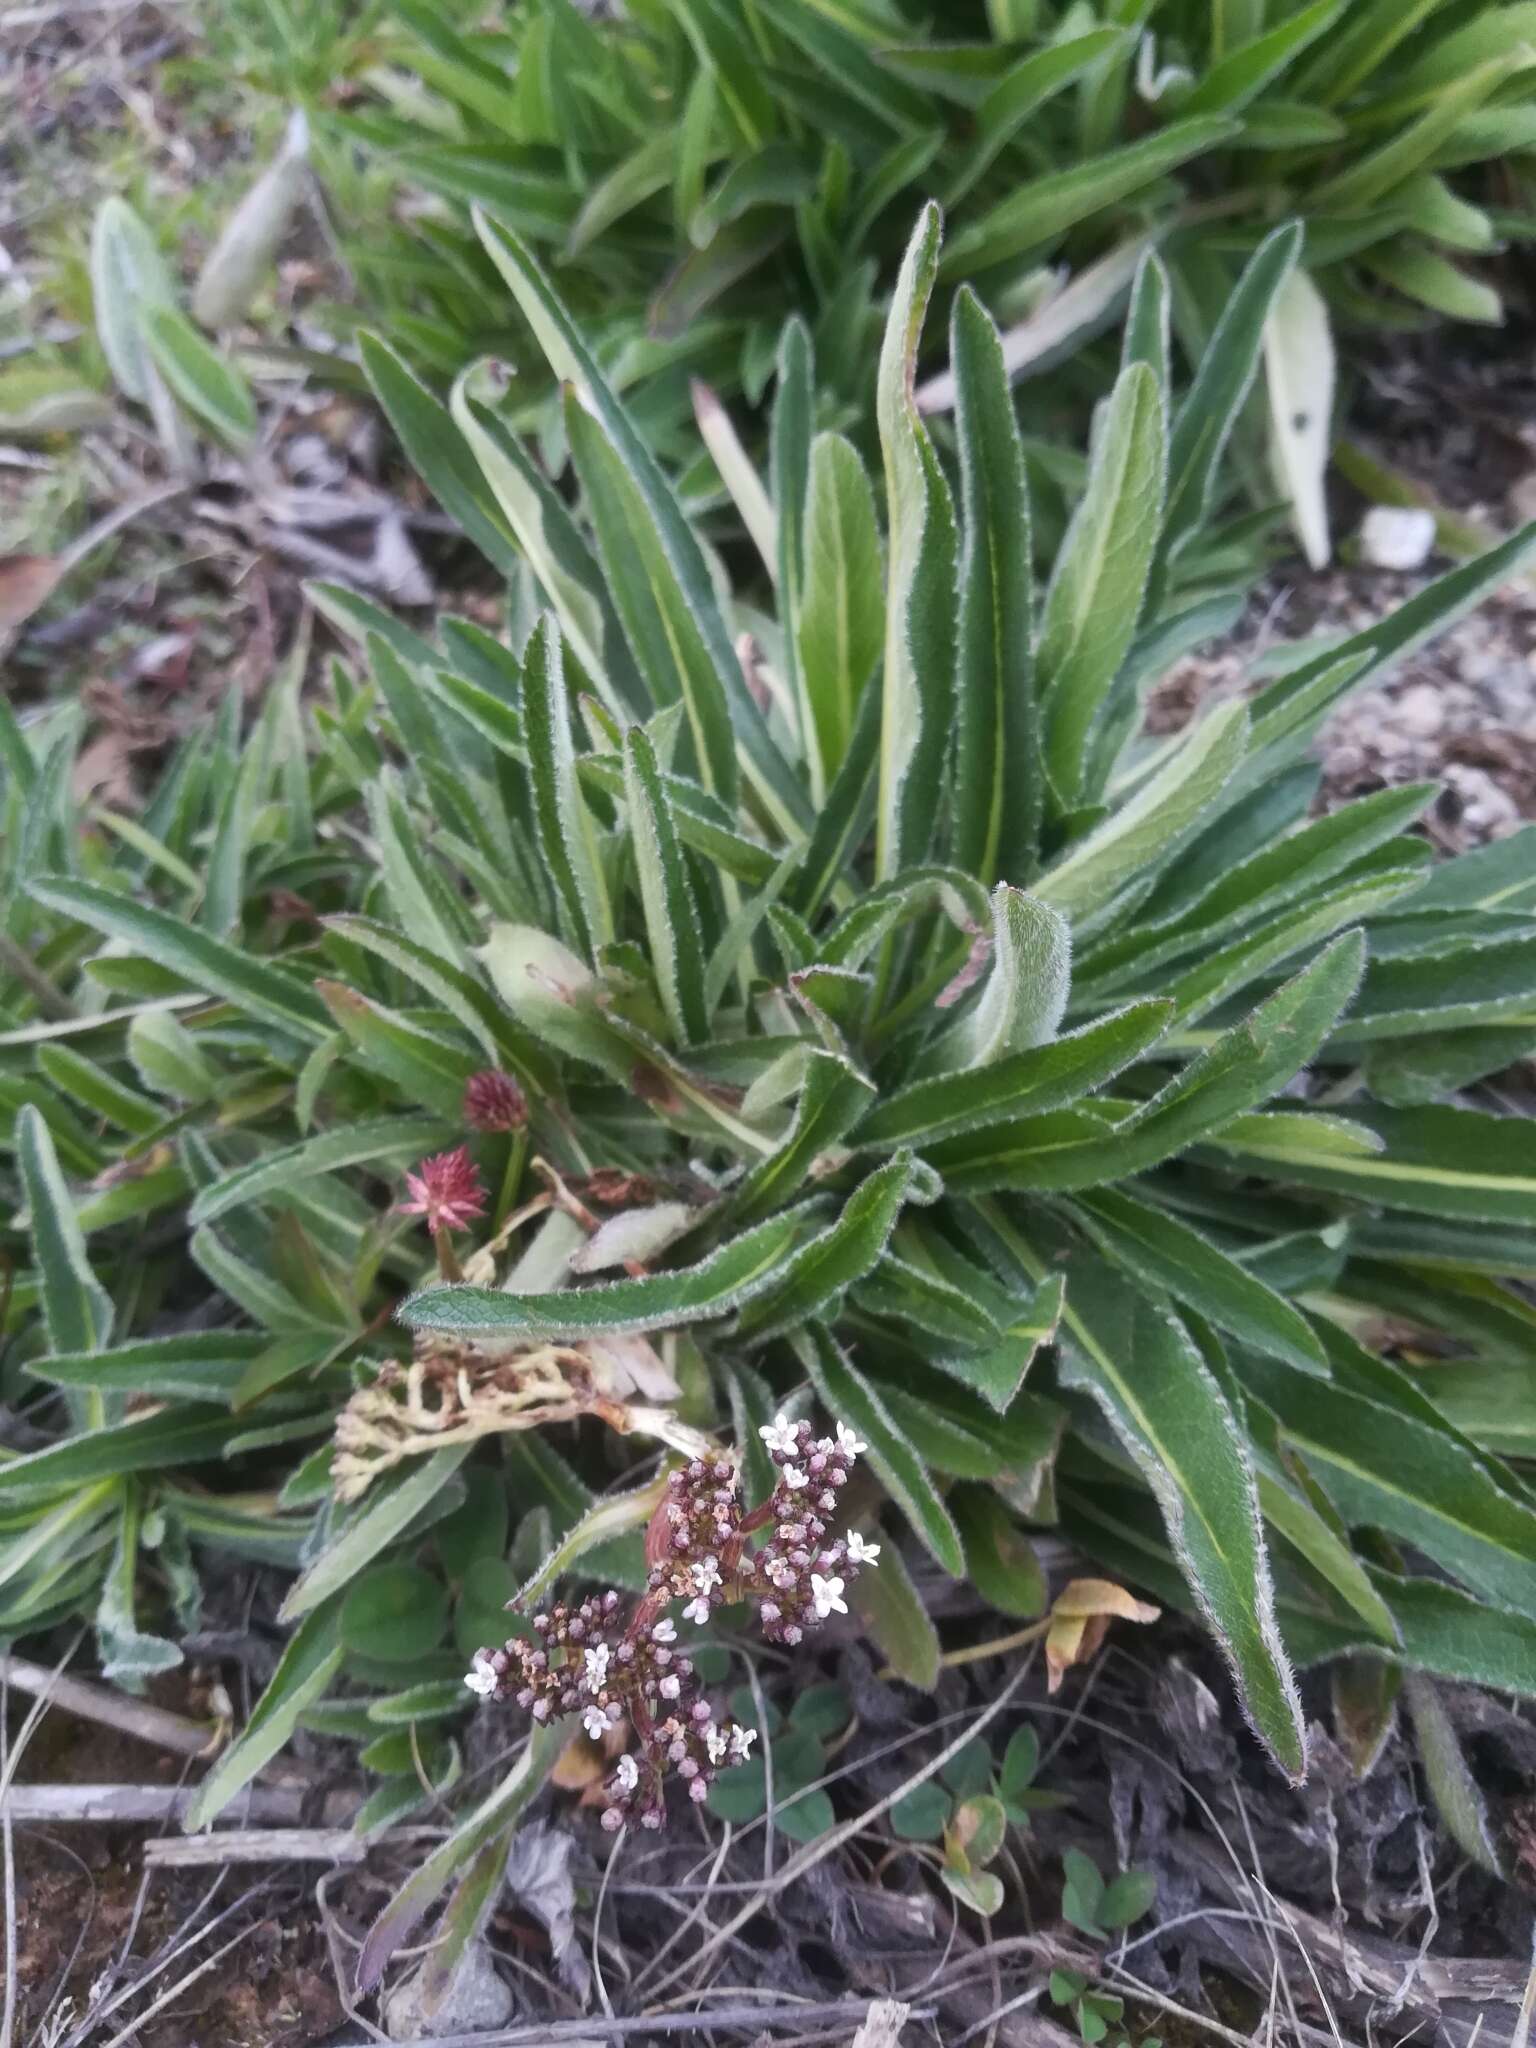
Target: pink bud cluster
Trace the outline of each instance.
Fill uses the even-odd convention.
[[[471,1130],[483,1133],[510,1133],[522,1130],[529,1121],[529,1106],[523,1090],[515,1078],[500,1069],[479,1070],[471,1075],[465,1087],[463,1111],[465,1121]]]
[[[863,1445],[842,1422],[833,1437],[816,1439],[809,1424],[780,1417],[761,1431],[778,1474],[772,1494],[758,1508],[743,1510],[736,1464],[723,1453],[711,1452],[672,1474],[647,1532],[648,1590],[627,1610],[616,1590],[589,1597],[573,1609],[561,1603],[532,1616],[533,1640],[512,1638],[502,1648],[479,1650],[465,1682],[482,1697],[514,1700],[538,1722],[578,1712],[588,1737],[600,1742],[627,1723],[638,1739],[638,1750],[621,1756],[606,1788],[605,1828],[616,1829],[631,1817],[650,1830],[663,1824],[665,1775],[675,1773],[695,1802],[705,1800],[716,1770],[749,1757],[756,1731],[718,1723],[666,1610],[681,1599],[683,1621],[700,1626],[727,1602],[751,1601],[767,1638],[794,1647],[809,1629],[848,1609],[843,1595],[863,1567],[877,1563],[880,1548],[854,1531],[833,1538],[829,1522]]]

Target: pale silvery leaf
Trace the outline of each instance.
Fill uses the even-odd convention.
[[[570,1269],[577,1274],[597,1273],[631,1261],[645,1262],[656,1257],[690,1229],[700,1213],[686,1202],[672,1201],[619,1212],[603,1221],[588,1241],[570,1260]]]
[[[938,811],[943,764],[948,747],[955,643],[956,533],[950,493],[917,409],[912,378],[924,314],[937,275],[941,228],[940,209],[931,203],[923,211],[903,261],[885,331],[878,376],[877,413],[885,469],[889,555],[876,848],[876,879],[886,880],[927,853]]]
[[[192,313],[200,324],[211,331],[226,328],[241,319],[272,270],[276,253],[306,192],[308,179],[308,121],[302,110],[293,112],[280,151],[236,206],[204,263],[193,292]]]
[[[1264,330],[1264,351],[1269,400],[1271,457],[1277,484],[1290,505],[1293,524],[1311,567],[1321,569],[1330,559],[1331,543],[1324,480],[1328,461],[1335,378],[1335,354],[1327,305],[1306,270],[1293,268],[1273,302]]]

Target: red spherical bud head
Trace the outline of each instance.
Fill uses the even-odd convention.
[[[471,1129],[481,1133],[511,1133],[523,1129],[528,1121],[529,1112],[526,1096],[516,1080],[502,1070],[480,1070],[470,1077],[465,1089],[463,1112],[466,1122]]]

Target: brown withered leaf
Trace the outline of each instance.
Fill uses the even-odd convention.
[[[1069,1668],[1092,1657],[1105,1639],[1111,1618],[1147,1624],[1160,1619],[1160,1609],[1137,1600],[1125,1588],[1107,1580],[1081,1579],[1068,1582],[1053,1604],[1045,1645],[1049,1691],[1055,1693]]]
[[[16,629],[43,604],[55,588],[63,573],[63,566],[55,557],[26,553],[0,554],[0,636]]]

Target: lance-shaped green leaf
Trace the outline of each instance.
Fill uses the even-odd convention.
[[[1160,769],[1033,885],[1033,894],[1078,922],[1105,906],[1121,890],[1165,862],[1190,835],[1231,778],[1248,746],[1248,716],[1243,704],[1229,702],[1199,719]]]
[[[1269,920],[1265,925],[1219,949],[1199,964],[1162,983],[1175,1008],[1174,1029],[1181,1032],[1254,984],[1261,984],[1272,971],[1348,925],[1361,925],[1399,901],[1415,887],[1425,861],[1419,849],[1413,847],[1411,859],[1393,866],[1390,852],[1363,864],[1356,874]]]
[[[1064,24],[1061,37],[1019,59],[992,85],[977,105],[974,122],[975,136],[960,159],[958,169],[941,195],[946,206],[955,208],[1038,108],[1123,44],[1127,30],[1113,26],[1090,29],[1079,35],[1066,34]]]
[[[1046,1044],[1054,1037],[1066,1008],[1070,984],[1071,935],[1063,917],[1024,891],[1000,882],[992,896],[991,964],[979,994],[959,1021],[926,1049],[915,1067],[918,1074],[978,1070]]]
[[[1061,1382],[1095,1399],[1156,1497],[1172,1544],[1191,1589],[1232,1667],[1252,1725],[1284,1771],[1298,1779],[1305,1769],[1304,1725],[1300,1703],[1276,1622],[1269,1564],[1263,1545],[1254,1473],[1239,1421],[1182,1324],[1095,1260],[1075,1261],[1067,1271],[1067,1300],[1059,1342]]]
[[[1274,1414],[1285,1436],[1304,1456],[1348,1523],[1375,1526],[1420,1550],[1482,1595],[1515,1611],[1536,1616],[1536,1512],[1519,1493],[1513,1478],[1506,1490],[1448,1435],[1410,1415],[1267,1358],[1246,1354],[1239,1365],[1244,1387]]]
[[[1049,1597],[1045,1575],[1034,1550],[1003,1502],[989,1488],[965,1484],[954,1491],[953,1510],[965,1547],[968,1579],[990,1606],[1005,1614],[1031,1619],[1044,1613]]]
[[[1285,1179],[1301,1185],[1342,1193],[1383,1208],[1417,1211],[1426,1216],[1529,1227],[1536,1223],[1536,1128],[1523,1116],[1504,1117],[1446,1105],[1394,1110],[1372,1105],[1362,1121],[1383,1148],[1380,1152],[1341,1154],[1327,1143],[1326,1130],[1311,1131],[1312,1118],[1301,1117],[1267,1142],[1267,1132],[1242,1130],[1218,1135],[1225,1155],[1239,1167],[1251,1159],[1266,1170],[1279,1163]]]
[[[484,377],[473,364],[455,381],[449,408],[483,473],[526,561],[560,620],[563,633],[581,667],[614,717],[643,716],[653,707],[625,637],[598,562],[571,511],[549,480],[537,469],[508,426],[477,393]]]
[[[889,1548],[876,1570],[862,1572],[849,1597],[869,1637],[899,1678],[921,1691],[932,1692],[939,1678],[941,1648],[936,1628],[899,1551]]]
[[[883,881],[927,856],[937,824],[953,703],[957,540],[950,492],[916,405],[913,381],[922,323],[936,277],[942,227],[939,209],[931,203],[924,209],[904,257],[887,321],[879,365],[876,400],[886,485],[888,552],[884,670],[876,838],[876,878]]]
[[[1075,223],[1112,206],[1192,158],[1219,145],[1238,132],[1239,124],[1218,115],[1173,123],[1140,140],[1072,164],[1070,168],[1023,181],[956,235],[945,260],[944,275],[952,280],[967,277],[1049,243]]]
[[[1371,152],[1351,156],[1346,167],[1311,193],[1309,203],[1315,209],[1328,212],[1359,211],[1371,206],[1434,157],[1465,115],[1481,104],[1527,59],[1519,49],[1506,49],[1491,60],[1444,82],[1426,113]]]
[[[617,494],[612,510],[625,509],[638,523],[633,537],[656,584],[648,598],[680,635],[689,660],[688,681],[698,694],[691,711],[710,730],[710,761],[722,794],[731,795],[735,785],[734,764],[727,770],[715,755],[714,726],[718,704],[723,700],[749,775],[786,824],[805,825],[811,813],[803,790],[789,770],[746,683],[719,609],[703,554],[657,464],[624,408],[620,406],[549,282],[521,240],[477,209],[474,222],[483,244],[510,287],[557,376],[576,385],[604,439],[603,479]],[[682,691],[681,678],[657,700],[664,702]],[[641,605],[642,593],[625,577],[632,599]],[[597,437],[585,437],[590,452]]]
[[[1340,1034],[1341,1045],[1409,1037],[1428,1031],[1457,1031],[1508,1021],[1536,1021],[1536,937],[1523,936],[1458,946],[1453,950],[1374,961],[1367,970],[1356,1005]]]
[[[146,1394],[164,1399],[202,1402],[231,1401],[244,1372],[271,1347],[272,1338],[264,1332],[218,1331],[139,1339],[115,1346],[109,1351],[94,1349],[53,1355],[28,1362],[27,1371],[34,1378],[61,1385],[95,1387],[108,1392]]]
[[[660,783],[670,805],[679,839],[713,866],[759,890],[776,880],[782,861],[760,842],[746,837],[736,829],[729,811],[694,781],[659,770]],[[621,757],[610,754],[587,754],[578,758],[578,772],[584,785],[619,797],[625,793],[624,770]]]
[[[339,983],[318,979],[315,985],[340,1028],[360,1056],[360,1064],[395,1083],[407,1099],[449,1121],[449,1128],[461,1123],[464,1088],[479,1062],[462,1047],[407,1021]],[[315,1057],[330,1059],[329,1048]]]
[[[1045,794],[1032,651],[1033,598],[1028,494],[1022,443],[999,336],[989,316],[967,286],[956,297],[950,329],[956,427],[961,463],[962,550],[961,554],[956,749],[953,783],[953,858],[985,883],[997,876],[1020,882],[1033,870]]]
[[[800,1246],[743,1307],[737,1326],[741,1336],[757,1339],[805,1323],[872,1270],[883,1255],[902,1208],[914,1187],[914,1160],[904,1151],[869,1175],[851,1195],[837,1219]]]
[[[990,1314],[959,1286],[897,1256],[889,1251],[854,1291],[859,1308],[891,1319],[907,1329],[923,1330],[949,1343],[984,1350],[996,1344],[1001,1332]]]
[[[432,1852],[400,1889],[372,1926],[358,1957],[356,1981],[359,1994],[371,1990],[382,1976],[393,1953],[403,1945],[433,1902],[488,1843],[513,1826],[540,1791],[571,1736],[562,1720],[546,1727],[536,1727],[516,1764],[483,1802]]]
[[[90,257],[91,294],[98,338],[113,378],[124,395],[142,404],[150,404],[155,373],[145,333],[145,316],[149,309],[174,305],[175,288],[151,231],[123,198],[112,195],[99,206],[92,225]]]
[[[651,509],[605,426],[571,396],[566,405],[566,429],[596,538],[608,588],[641,673],[657,707],[681,701],[687,715],[693,766],[704,786],[729,804],[735,801],[737,782],[736,748],[726,687],[710,646],[676,578]]]
[[[820,1156],[836,1146],[877,1096],[873,1084],[842,1055],[813,1048],[806,1053],[803,1079],[792,1124],[778,1148],[752,1167],[731,1197],[731,1213],[738,1225],[751,1225],[795,1195]]]
[[[1496,1832],[1452,1720],[1435,1685],[1420,1673],[1410,1672],[1404,1678],[1403,1691],[1413,1723],[1418,1752],[1436,1809],[1459,1849],[1483,1871],[1499,1879],[1506,1876]]]
[[[1068,805],[1080,796],[1092,732],[1136,630],[1161,525],[1167,466],[1167,427],[1164,394],[1151,368],[1135,362],[1120,372],[1094,447],[1087,487],[1062,546],[1042,606],[1036,668],[1046,727],[1046,759],[1053,785]]]
[[[241,1425],[224,1412],[184,1406],[164,1409],[65,1438],[53,1444],[0,1464],[0,1505],[18,1505],[90,1485],[98,1480],[217,1459]]]
[[[94,1616],[98,1653],[103,1675],[128,1692],[143,1693],[146,1679],[183,1663],[182,1650],[172,1641],[139,1628],[135,1600],[143,1509],[140,1491],[130,1486],[121,1490],[117,1534]]]
[[[438,1117],[407,1116],[366,1120],[329,1131],[273,1151],[221,1177],[197,1194],[188,1219],[195,1226],[210,1222],[250,1202],[282,1195],[297,1183],[343,1169],[382,1161],[413,1160],[454,1136],[456,1127]]]
[[[851,747],[860,699],[879,662],[883,643],[882,554],[873,490],[857,449],[839,433],[823,432],[811,444],[801,561],[803,584],[794,617],[796,672],[803,697],[807,747],[823,790],[832,784]]]
[[[1488,1603],[1440,1579],[1406,1577],[1372,1568],[1371,1581],[1389,1609],[1401,1640],[1403,1661],[1439,1677],[1513,1692],[1528,1698],[1536,1697],[1536,1622]]]
[[[197,419],[229,447],[240,453],[247,451],[256,437],[258,418],[254,397],[246,380],[229,359],[208,343],[180,310],[170,306],[148,306],[142,312],[143,332],[151,357],[173,395]]]
[[[726,1316],[774,1285],[815,1205],[803,1203],[738,1236],[696,1264],[673,1272],[604,1283],[576,1290],[526,1294],[459,1284],[429,1288],[407,1298],[398,1315],[409,1327],[554,1339],[575,1339],[596,1334],[637,1334]]]
[[[1202,356],[1189,390],[1174,421],[1169,448],[1167,516],[1162,545],[1165,553],[1173,550],[1204,523],[1226,445],[1248,399],[1259,366],[1266,323],[1277,296],[1298,259],[1304,234],[1300,222],[1291,222],[1274,230],[1260,245],[1244,269]]]
[[[625,787],[636,871],[638,876],[651,958],[668,1018],[679,1044],[697,1044],[708,1035],[709,1023],[702,931],[694,891],[673,813],[650,740],[640,727],[632,727],[624,740]]]
[[[514,1026],[482,982],[389,927],[362,917],[340,916],[327,921],[343,937],[383,959],[431,995],[459,1023],[493,1063],[504,1063],[542,1096],[554,1091],[554,1069],[546,1054]]]
[[[51,1134],[39,1109],[31,1103],[22,1106],[16,1118],[15,1141],[27,1211],[34,1266],[39,1278],[42,1314],[50,1353],[98,1352],[107,1344],[114,1315],[112,1298],[93,1274],[74,1204],[60,1169]]]
[[[530,638],[524,655],[524,721],[538,843],[577,942],[592,957],[596,947],[609,943],[613,934],[612,918],[597,842],[597,829],[580,788],[560,638],[554,619],[546,614]]]
[[[921,1081],[886,1095],[856,1129],[855,1140],[861,1149],[887,1149],[902,1144],[917,1144],[1029,1112],[1044,1112],[1075,1101],[1132,1063],[1160,1039],[1172,1014],[1171,1005],[1152,999],[1114,1012],[1045,1045],[997,1061],[981,1069]]]
[[[1434,795],[1432,784],[1417,783],[1377,792],[1264,844],[1246,857],[1226,857],[1214,873],[1186,875],[1187,861],[1171,872],[1127,930],[1118,931],[1077,958],[1075,979],[1096,994],[1116,991],[1188,952],[1200,951],[1318,889],[1406,831]],[[1203,847],[1191,850],[1190,861],[1199,860]]]
[[[795,1338],[795,1348],[828,1412],[851,1427],[865,1442],[869,1463],[939,1567],[954,1578],[964,1576],[964,1549],[954,1522],[919,1453],[893,1421],[872,1384],[858,1370],[824,1325],[817,1323]]]
[[[1314,0],[1275,26],[1232,49],[1206,71],[1179,110],[1186,116],[1238,111],[1281,74],[1298,55],[1332,27],[1344,9],[1345,0]]]
[[[414,467],[442,506],[501,574],[512,578],[520,564],[516,541],[475,454],[449,412],[381,337],[365,332],[359,336],[360,355],[371,387]]]
[[[926,1146],[924,1155],[951,1188],[972,1191],[991,1188],[1089,1188],[1145,1170],[1221,1128],[1275,1093],[1318,1052],[1357,986],[1365,947],[1357,931],[1335,941],[1319,958],[1223,1035],[1153,1097],[1131,1109],[1060,1110],[1006,1122]]]
[[[329,1608],[314,1612],[290,1638],[272,1676],[243,1730],[223,1753],[198,1789],[182,1823],[189,1834],[207,1827],[244,1786],[285,1747],[304,1711],[323,1696],[340,1668],[345,1653],[340,1634],[338,1610]]]
[[[777,349],[775,393],[769,431],[770,557],[766,558],[778,595],[787,685],[795,705],[802,751],[812,767],[812,796],[819,805],[826,792],[826,760],[819,750],[801,663],[800,638],[807,583],[806,535],[811,478],[815,403],[815,366],[811,337],[803,319],[793,314],[785,323]]]
[[[575,1522],[519,1590],[512,1605],[522,1612],[536,1604],[548,1588],[591,1551],[645,1528],[665,1494],[666,1479],[664,1472],[645,1486],[594,1502]]]
[[[402,1474],[385,1476],[371,1486],[361,1506],[318,1553],[290,1589],[281,1610],[282,1620],[293,1621],[325,1605],[438,1500],[473,1446],[467,1442],[434,1449],[408,1465]]]
[[[1069,1209],[1108,1259],[1153,1288],[1163,1290],[1216,1325],[1303,1370],[1323,1371],[1326,1361],[1322,1347],[1306,1320],[1289,1302],[1187,1224],[1167,1212],[1116,1188],[1104,1187],[1081,1194]]]
[[[323,1004],[304,983],[184,921],[99,884],[49,875],[31,883],[31,893],[46,906],[138,951],[176,976],[231,1003],[237,1010],[315,1042],[329,1034],[332,1025]]]
[[[1014,1401],[1038,1351],[1055,1338],[1065,1301],[1065,1281],[1057,1272],[1040,1281],[1031,1294],[1007,1322],[998,1341],[989,1348],[948,1357],[937,1357],[934,1362],[949,1376],[979,1394],[999,1416],[1004,1415]]]

